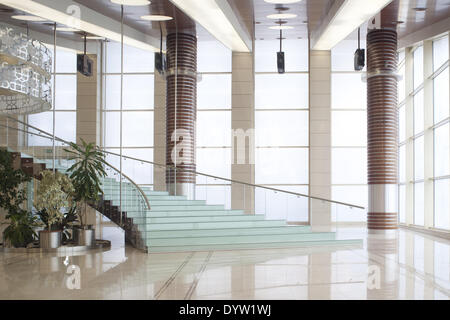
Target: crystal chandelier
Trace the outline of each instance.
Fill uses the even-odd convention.
[[[0,114],[29,114],[43,112],[51,109],[51,103],[52,99],[51,86],[52,54],[49,49],[37,40],[29,39],[27,34],[18,32],[8,26],[0,25]]]

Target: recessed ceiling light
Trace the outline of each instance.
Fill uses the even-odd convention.
[[[56,29],[57,31],[66,32],[77,32],[80,30],[68,27],[57,27]]]
[[[35,22],[48,21],[45,19],[37,16],[29,15],[14,15],[10,17],[17,20],[19,20]]]
[[[132,6],[142,6],[150,4],[151,2],[147,0],[109,0],[113,3],[121,5]]]
[[[278,14],[271,14],[267,16],[267,18],[272,19],[291,19],[297,17],[297,15],[296,14],[280,13]]]
[[[395,25],[399,24],[403,24],[405,22],[403,21],[393,21],[392,24],[397,24]]]
[[[273,4],[291,4],[300,2],[303,0],[264,0],[265,2]]]
[[[154,21],[168,21],[173,19],[172,17],[163,15],[143,15],[145,16],[141,16],[142,21],[143,20]]]
[[[416,7],[412,9],[415,11],[420,11],[418,12],[425,11],[428,9],[426,7]]]
[[[290,26],[284,26],[281,25],[277,26],[273,26],[269,27],[269,29],[278,30],[285,30],[294,29],[294,27]]]

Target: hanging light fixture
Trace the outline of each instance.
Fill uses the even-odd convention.
[[[48,48],[44,46],[41,42],[29,38],[27,34],[19,32],[8,26],[0,25],[0,114],[29,114],[43,112],[51,109],[52,94],[51,85],[52,55]]]

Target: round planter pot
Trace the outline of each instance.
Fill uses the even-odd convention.
[[[73,231],[73,238],[75,245],[82,246],[86,246],[91,247],[95,245],[95,229],[88,229],[74,228]]]
[[[39,237],[40,247],[44,249],[52,249],[57,248],[61,246],[61,231],[51,231],[53,232],[45,231],[39,231]]]

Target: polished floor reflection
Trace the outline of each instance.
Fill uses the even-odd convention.
[[[69,257],[46,254],[22,254],[0,253],[0,299],[450,299],[450,241],[402,229],[393,236],[368,235],[364,228],[341,228],[338,232],[338,238],[364,238],[363,248],[312,248],[224,251],[185,253],[145,254],[124,244],[121,229],[104,226],[103,238],[112,240],[112,250],[93,252],[89,254]],[[75,278],[77,267],[79,267],[79,278]]]

